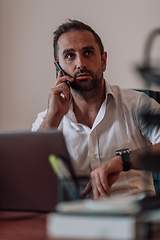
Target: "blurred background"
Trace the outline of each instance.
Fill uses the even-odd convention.
[[[106,80],[112,85],[118,85],[123,88],[146,89],[145,81],[141,77],[135,70],[135,66],[143,62],[145,43],[151,31],[160,27],[160,0],[154,0],[80,0],[14,0],[0,0],[0,131],[5,131],[30,130],[32,124],[37,116],[38,112],[45,110],[47,107],[49,89],[52,87],[56,79],[55,69],[53,63],[53,49],[52,45],[53,31],[61,24],[69,18],[82,21],[90,25],[100,36],[104,45],[105,49],[108,53],[108,65],[105,74]],[[160,58],[160,38],[157,38],[152,49],[152,59]],[[160,87],[153,84],[150,88],[158,91]]]

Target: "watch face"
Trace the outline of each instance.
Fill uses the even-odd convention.
[[[116,151],[116,154],[120,155],[124,153],[130,153],[130,149],[128,148],[124,149],[121,149]]]

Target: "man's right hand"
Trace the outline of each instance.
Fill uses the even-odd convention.
[[[39,129],[51,128],[55,127],[56,128],[58,127],[64,115],[68,112],[70,104],[69,95],[70,97],[70,92],[69,88],[66,83],[66,80],[70,81],[68,82],[73,82],[74,80],[73,78],[67,75],[66,76],[62,76],[62,74],[60,70],[59,72],[57,81],[55,85],[52,89],[50,89],[49,95],[48,106],[48,110],[46,115]]]

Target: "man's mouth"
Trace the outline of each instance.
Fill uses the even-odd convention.
[[[76,79],[81,80],[88,79],[90,76],[90,74],[86,73],[80,73],[76,78]]]

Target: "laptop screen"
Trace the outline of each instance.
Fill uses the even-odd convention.
[[[0,210],[4,210],[45,211],[51,211],[55,209],[55,206],[59,200],[59,182],[56,175],[52,169],[48,159],[50,154],[61,157],[72,174],[74,175],[69,156],[63,136],[61,132],[56,130],[50,131],[24,132],[0,133]]]

